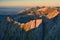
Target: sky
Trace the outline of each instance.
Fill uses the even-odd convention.
[[[60,6],[60,0],[0,0],[0,6]]]

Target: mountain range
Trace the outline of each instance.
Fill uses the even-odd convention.
[[[60,32],[60,7],[30,7],[32,8],[28,7],[30,8],[26,8],[20,11],[15,15],[0,15],[0,40],[60,40],[60,34],[59,36]]]

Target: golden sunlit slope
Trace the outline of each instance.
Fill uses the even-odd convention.
[[[20,28],[24,29],[26,32],[30,30],[39,27],[39,26],[42,23],[42,19],[38,19],[38,20],[36,20],[36,24],[35,24],[35,20],[32,20],[26,23],[20,23],[21,22],[13,21],[13,19],[11,19],[11,18],[7,17],[7,20],[8,22],[13,22],[13,24],[18,24],[20,26]],[[35,25],[36,25],[36,26]]]
[[[19,14],[20,15],[20,13],[22,14],[22,13],[24,13],[24,12],[28,12],[28,16],[35,15],[35,14],[38,15],[39,17],[41,17],[41,19],[36,19],[36,20],[34,19],[34,20],[31,20],[25,23],[21,23],[13,20],[13,19],[11,19],[10,17],[7,17],[7,20],[8,22],[13,22],[13,24],[18,24],[20,26],[20,28],[24,29],[26,32],[32,29],[39,27],[39,25],[42,23],[42,16],[43,16],[49,19],[51,19],[55,17],[59,14],[58,8],[51,8],[51,7],[41,7],[39,8],[39,7],[35,7],[35,8],[26,8],[26,9],[24,9],[24,11],[23,10],[22,11],[21,10]],[[30,15],[30,14],[32,14]],[[29,12],[28,11],[29,11]]]

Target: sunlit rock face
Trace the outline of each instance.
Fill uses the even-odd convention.
[[[31,20],[31,21],[26,23],[25,25],[26,25],[24,28],[25,31],[29,31],[29,30],[39,27],[39,26],[42,22],[42,19],[39,19],[35,20]],[[36,22],[36,23],[35,24],[35,22]]]
[[[49,19],[53,18],[59,14],[59,12],[57,8],[55,8],[45,7],[43,8],[42,8],[36,11],[36,15],[37,13],[38,15],[47,17]]]
[[[7,17],[7,21],[10,22],[14,20],[9,17]]]
[[[18,14],[24,13],[25,12],[31,10],[31,8],[26,8],[18,12]]]
[[[57,8],[49,8],[44,12],[48,14],[45,16],[49,19],[53,18],[59,14],[59,11],[58,13]]]
[[[41,7],[37,7],[33,8],[28,8],[24,9],[19,12],[19,15],[22,14],[26,15],[25,19],[26,18],[32,15],[34,15],[36,18],[37,16],[35,15],[38,15],[39,18],[41,17],[41,19],[40,19],[37,18],[36,20],[33,18],[35,20],[31,20],[27,22],[23,23],[16,21],[15,21],[12,19],[8,17],[7,18],[8,23],[9,22],[13,22],[13,24],[18,24],[20,27],[21,28],[25,30],[26,32],[32,29],[39,27],[39,26],[42,22],[42,16],[47,17],[45,18],[51,19],[55,17],[59,14],[59,11],[58,10],[60,9],[56,8],[45,7],[39,8]],[[27,12],[26,14],[24,13]],[[20,20],[21,20],[21,19],[20,18]]]
[[[60,13],[56,10],[53,10],[53,12],[47,14],[49,15],[45,16],[50,19],[53,18],[59,14]]]
[[[60,13],[60,11],[55,8],[50,8],[50,7],[47,7],[47,9],[45,7],[39,8],[37,9],[36,7],[35,8],[32,8],[32,10],[27,11],[26,16],[25,13],[26,11],[25,12],[23,12],[24,13],[24,18],[22,17],[20,18],[21,15],[19,14],[15,16],[12,18],[11,16],[7,16],[7,19],[5,19],[4,21],[1,22],[0,20],[0,40],[60,40],[60,14],[59,13]],[[41,17],[41,18],[37,18],[37,16],[36,15],[38,15],[38,17]],[[41,11],[41,9],[45,9]],[[19,21],[22,20],[22,22]],[[29,19],[31,17],[31,19]],[[35,20],[34,18],[36,18]],[[36,11],[35,8],[36,8]],[[32,14],[32,17],[31,17]],[[35,15],[35,14],[37,14]],[[16,19],[18,19],[16,20]],[[24,9],[25,10],[25,9]],[[22,13],[21,14],[22,14]],[[2,16],[3,17],[3,16]],[[25,22],[24,22],[25,21]]]
[[[45,12],[48,8],[49,7],[46,7],[38,9],[38,11],[42,11]]]
[[[26,32],[32,29],[39,27],[39,26],[42,22],[42,19],[32,20],[26,23],[21,23],[16,21],[12,21],[12,19],[8,17],[7,18],[8,23],[9,22],[13,22],[13,24],[18,24],[20,27],[21,28],[25,30]]]
[[[57,8],[57,10],[60,14],[60,8]]]

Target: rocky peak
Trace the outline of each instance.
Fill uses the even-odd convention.
[[[35,16],[35,18],[37,14],[40,18],[41,17],[43,16],[49,19],[53,18],[59,14],[58,8],[54,8],[46,7],[39,8],[41,7],[35,7],[33,8],[27,8],[23,10],[22,9],[19,13],[19,15],[23,13],[26,14],[23,12],[27,12],[26,16],[36,15]],[[25,23],[21,23],[17,21],[15,21],[9,17],[7,17],[7,21],[9,22],[13,22],[13,24],[18,24],[20,28],[25,29],[23,30],[28,31],[35,28],[39,27],[39,26],[42,22],[42,18],[40,19],[35,19],[37,20],[33,19],[35,20],[30,20],[30,21]]]

